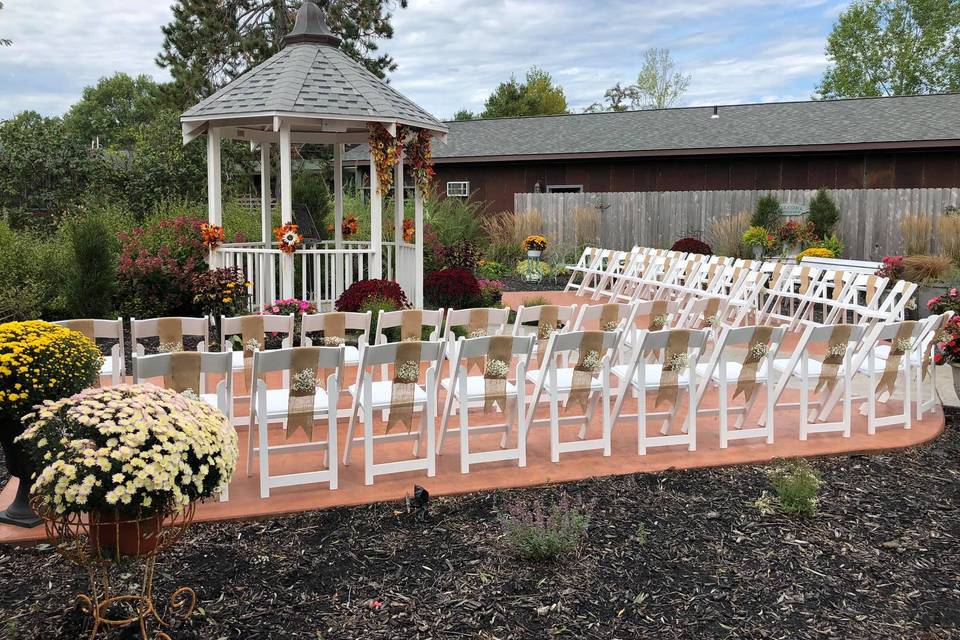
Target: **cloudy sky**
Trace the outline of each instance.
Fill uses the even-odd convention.
[[[833,22],[847,3],[827,0],[522,0],[409,0],[409,8],[395,12],[395,39],[381,44],[399,63],[390,81],[401,91],[438,116],[448,117],[461,107],[480,111],[487,95],[501,81],[536,64],[549,72],[565,90],[571,107],[578,110],[601,98],[604,90],[618,81],[631,82],[636,76],[644,49],[665,46],[693,79],[683,103],[689,105],[808,99],[825,67],[824,42]],[[0,15],[0,36],[14,40],[13,47],[0,49],[0,119],[29,108],[50,115],[63,113],[81,94],[83,87],[115,72],[146,73],[164,81],[168,75],[153,63],[162,41],[160,27],[170,19],[169,1],[159,0],[5,0]]]

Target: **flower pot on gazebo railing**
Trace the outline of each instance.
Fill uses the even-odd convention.
[[[28,499],[34,468],[34,459],[15,440],[24,429],[21,419],[32,412],[35,405],[73,394],[97,382],[101,367],[101,354],[94,341],[78,331],[41,321],[0,323],[0,354],[3,358],[3,364],[0,368],[0,439],[7,469],[18,481],[15,499],[0,515],[0,522],[25,527],[32,527],[41,523],[31,507]]]

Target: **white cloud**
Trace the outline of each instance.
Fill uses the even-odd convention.
[[[644,49],[665,46],[693,79],[685,104],[733,103],[810,95],[826,63],[823,54],[824,39],[837,12],[836,0],[800,0],[790,3],[768,0],[456,0],[411,0],[409,8],[394,10],[395,38],[380,45],[394,57],[399,67],[390,79],[396,88],[442,118],[463,107],[481,111],[484,99],[500,82],[535,65],[545,68],[564,88],[571,106],[579,109],[601,98],[604,90],[618,81],[633,81]],[[79,97],[83,87],[119,70],[131,74],[147,73],[161,80],[168,76],[153,63],[162,43],[161,27],[170,20],[169,2],[152,0],[43,0],[7,0],[0,14],[0,36],[13,38],[15,46],[0,50],[0,118],[28,108],[51,114],[63,112]]]

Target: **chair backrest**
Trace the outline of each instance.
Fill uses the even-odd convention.
[[[293,365],[293,358],[296,348],[285,348],[273,350],[253,352],[253,378],[256,379],[262,374],[279,371],[294,374],[298,373],[290,370]],[[319,347],[318,369],[324,369],[335,370],[338,380],[342,380],[344,365],[344,347]]]
[[[283,341],[283,347],[292,347],[295,322],[294,313],[284,315],[278,315],[266,314],[262,315],[265,333],[282,333],[286,335]],[[220,323],[221,333],[221,350],[228,351],[232,350],[227,347],[227,336],[242,334],[242,317],[221,317]],[[264,344],[260,349],[266,349]]]
[[[692,299],[683,309],[673,326],[677,328],[684,328],[714,330],[716,326],[708,326],[707,312],[712,300],[717,300],[716,319],[718,324],[725,320],[729,302],[728,298],[721,296],[707,296]]]
[[[555,333],[550,336],[543,356],[540,360],[540,366],[541,370],[556,366],[558,357],[580,349],[585,335],[591,332],[583,331]],[[610,355],[616,347],[620,339],[620,331],[603,332],[602,349],[604,353],[598,354],[605,360],[609,360]]]
[[[345,329],[349,331],[360,331],[357,341],[358,347],[364,347],[368,342],[372,316],[372,312],[343,312]],[[330,317],[331,313],[305,314],[301,319],[301,346],[312,346],[312,339],[306,334],[324,330],[326,319]]]
[[[474,338],[459,338],[456,343],[456,350],[453,359],[456,367],[458,366],[461,359],[483,357],[488,353],[492,336]],[[512,349],[512,354],[528,364],[531,357],[535,340],[533,336],[513,336]]]
[[[168,318],[137,319],[131,317],[131,344],[133,352],[142,355],[146,352],[140,341],[145,338],[159,337],[159,322]],[[180,328],[182,336],[199,336],[203,338],[197,345],[197,351],[206,351],[209,340],[209,316],[201,317],[174,317],[180,322]]]
[[[809,334],[805,342],[801,337],[801,341],[798,345],[798,350],[802,350],[809,353],[809,346],[817,344],[824,344],[828,343],[833,335],[835,327],[843,325],[816,325],[809,328]],[[849,338],[847,342],[848,346],[848,352],[857,345],[863,336],[867,328],[865,325],[849,325],[851,329]]]
[[[696,357],[698,357],[707,341],[708,336],[708,332],[704,330],[676,329],[668,329],[660,331],[647,331],[643,332],[641,341],[637,352],[641,359],[651,352],[663,350],[667,348],[671,335],[677,332],[686,332],[689,334],[688,345],[688,352],[694,352]]]
[[[370,367],[392,364],[396,361],[397,351],[402,343],[383,343],[369,346],[363,350],[358,374],[358,379],[364,374],[364,370]],[[421,342],[420,362],[437,363],[444,349],[444,343],[439,340]]]
[[[543,306],[528,306],[520,305],[517,310],[516,316],[513,327],[513,335],[522,335],[531,331],[536,331],[536,326],[530,326],[524,327],[524,323],[535,323],[539,322]],[[558,332],[566,332],[572,330],[572,326],[576,311],[577,304],[566,306],[558,306],[557,320],[564,325]]]
[[[123,322],[121,317],[116,319],[77,319],[57,321],[53,323],[60,326],[69,327],[71,323],[82,322],[87,322],[92,323],[93,338],[114,339],[118,340],[122,350],[124,337]]]
[[[225,406],[221,406],[222,410],[229,411],[229,404],[232,398],[233,379],[232,374],[232,356],[230,352],[211,352],[201,351],[200,356],[200,374],[198,394],[207,393],[206,386],[206,376],[211,374],[222,376],[221,386],[225,389],[226,394],[224,398]],[[133,384],[139,384],[149,379],[167,376],[171,373],[172,353],[163,353],[151,355],[141,355],[134,353],[132,358],[133,378]]]
[[[634,319],[642,317],[646,318],[652,322],[651,314],[654,310],[654,306],[658,304],[658,301],[644,301],[634,303],[635,308]],[[679,310],[679,302],[675,301],[666,301],[665,311],[667,318],[663,326],[671,326],[676,321]]]
[[[390,328],[401,327],[405,313],[412,310],[386,311],[379,311],[376,329],[376,344],[384,344],[387,340],[384,330]],[[444,315],[444,309],[437,310],[417,310],[422,312],[421,320],[422,326],[431,327],[432,329],[429,336],[429,341],[435,341],[440,338]]]
[[[584,329],[585,322],[600,322],[604,308],[608,305],[602,304],[597,305],[581,305],[575,321],[572,327],[571,331],[579,331]],[[635,303],[609,303],[617,306],[617,321],[618,325],[616,329],[619,330],[632,325],[636,312],[636,307]],[[596,326],[591,329],[602,329],[603,327]]]
[[[447,311],[443,329],[443,340],[452,343],[458,339],[452,327],[468,327],[473,312],[478,309],[451,309]],[[503,335],[506,331],[510,310],[509,308],[484,308],[488,313],[488,324],[483,328],[489,336]]]

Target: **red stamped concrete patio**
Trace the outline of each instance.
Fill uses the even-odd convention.
[[[197,521],[256,518],[294,512],[399,499],[411,494],[415,483],[424,486],[435,496],[484,490],[545,484],[602,476],[674,469],[768,462],[774,458],[879,452],[919,445],[937,437],[943,431],[944,415],[939,408],[913,423],[912,430],[886,426],[874,436],[868,436],[865,416],[859,415],[855,401],[852,436],[846,439],[837,434],[811,434],[806,442],[798,441],[798,410],[777,409],[773,446],[758,440],[732,441],[726,450],[720,449],[716,416],[698,417],[697,450],[691,453],[681,446],[651,448],[645,456],[637,456],[636,420],[618,421],[613,430],[613,456],[603,457],[600,451],[562,454],[558,465],[549,461],[549,429],[535,426],[528,435],[527,468],[518,468],[515,462],[498,462],[473,465],[468,476],[460,473],[457,433],[449,434],[437,465],[437,475],[429,479],[424,472],[411,472],[378,477],[372,486],[363,485],[363,446],[355,446],[348,466],[340,466],[340,489],[331,492],[324,483],[272,489],[270,499],[260,499],[256,462],[252,477],[245,474],[246,427],[239,427],[241,459],[230,489],[230,502],[201,504],[196,514]],[[321,453],[270,455],[271,474],[291,473],[317,469],[323,464]],[[43,526],[29,530],[0,525],[0,543],[35,542],[44,538]],[[571,293],[519,293],[506,294],[504,303],[516,308],[526,296],[545,295],[558,304],[586,303]],[[378,444],[375,456],[377,463],[410,457],[411,443]],[[471,451],[497,449],[499,434],[471,435]],[[487,416],[476,410],[470,414],[471,425],[502,421],[502,414]],[[16,480],[11,480],[0,495],[0,509],[11,501],[16,489]],[[575,440],[577,425],[561,425],[561,440]],[[878,414],[902,411],[900,402],[892,399],[887,406],[879,405]],[[594,418],[587,437],[596,437],[600,430],[600,416]],[[347,419],[341,418],[339,428],[341,453],[344,445]],[[716,391],[706,395],[703,407],[717,407]],[[799,394],[789,388],[782,401],[795,402]],[[536,418],[549,417],[546,403],[537,408]],[[661,423],[650,420],[647,426],[653,436]],[[275,429],[271,439],[283,440],[281,429]],[[672,429],[678,429],[684,414],[681,410]],[[635,402],[627,401],[625,412],[635,411]],[[347,385],[354,382],[355,370],[349,370]],[[238,403],[238,414],[246,414],[249,408]],[[382,434],[384,426],[378,419],[375,431]],[[325,424],[317,423],[317,435],[325,431]],[[303,440],[303,433],[297,433],[291,441]],[[445,397],[441,391],[438,415]],[[451,426],[455,428],[459,420],[452,418]],[[759,408],[755,408],[752,417],[759,415]]]

